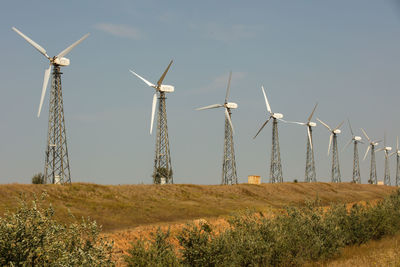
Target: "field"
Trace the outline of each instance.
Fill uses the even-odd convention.
[[[47,201],[52,204],[56,212],[56,218],[61,221],[67,222],[72,220],[70,213],[76,218],[89,217],[97,221],[103,228],[104,234],[115,240],[115,252],[118,257],[129,247],[129,243],[132,239],[140,237],[147,237],[148,233],[160,226],[165,228],[171,227],[173,231],[180,229],[185,223],[199,219],[207,219],[213,224],[223,228],[226,224],[224,218],[233,212],[249,208],[258,211],[262,211],[267,214],[273,214],[288,205],[302,205],[303,201],[319,198],[324,206],[333,203],[351,203],[363,201],[375,201],[381,199],[397,189],[393,187],[370,185],[360,185],[349,183],[332,184],[328,183],[292,183],[255,185],[243,184],[235,186],[206,185],[165,185],[161,186],[149,185],[126,185],[108,186],[79,183],[75,183],[70,186],[48,185],[33,185],[11,184],[0,186],[0,215],[7,210],[13,210],[17,205],[19,198],[33,199],[35,195],[39,196],[44,192],[48,194]]]

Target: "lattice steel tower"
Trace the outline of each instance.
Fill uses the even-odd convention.
[[[351,132],[352,137],[351,139],[346,145],[343,150],[346,149],[353,141],[354,146],[353,157],[353,171],[352,182],[360,184],[361,182],[360,170],[359,161],[358,147],[358,143],[361,142],[362,138],[359,136],[354,135],[349,118],[348,120],[349,128]]]
[[[363,160],[365,160],[369,151],[371,151],[370,154],[370,177],[368,181],[369,184],[377,184],[377,174],[376,167],[375,152],[375,148],[378,144],[380,142],[376,141],[373,141],[369,138],[367,134],[363,128],[361,128],[362,131],[367,140],[368,140],[369,144],[365,153]]]
[[[302,125],[307,127],[307,132],[306,153],[306,157],[305,178],[305,182],[316,182],[316,173],[315,168],[314,153],[313,149],[312,132],[312,127],[316,127],[316,123],[311,121],[312,118],[317,107],[318,103],[316,103],[312,111],[307,120],[307,122],[300,122],[288,121],[286,122]]]
[[[396,154],[396,179],[395,184],[396,186],[400,186],[400,154],[399,145],[398,136],[396,139],[396,151],[391,154]]]
[[[392,147],[386,146],[386,132],[384,135],[384,144],[383,148],[378,149],[377,151],[383,151],[384,153],[385,159],[384,166],[385,164],[384,175],[384,184],[387,185],[391,185],[390,176],[389,159],[390,156],[394,154],[395,153],[391,153],[389,156],[389,153],[392,149]]]
[[[314,153],[312,143],[312,130],[310,125],[308,130],[310,135],[307,139],[306,158],[305,178],[305,182],[316,182],[316,173],[315,166]]]
[[[166,103],[166,98],[165,93],[170,93],[174,92],[174,86],[170,85],[163,85],[162,83],[173,61],[171,61],[158,81],[156,85],[148,81],[131,70],[129,71],[139,78],[149,86],[154,88],[156,91],[153,96],[152,109],[150,128],[150,135],[152,133],[155,111],[157,104],[157,98],[158,100],[157,127],[155,153],[153,176],[152,174],[154,184],[165,184],[163,183],[172,184],[173,182],[173,174],[171,162],[170,150],[168,132],[167,122]]]
[[[61,78],[60,66],[54,64],[50,97],[48,131],[47,146],[46,150],[44,175],[47,183],[60,184],[71,183],[70,167],[69,162],[65,123],[64,114],[62,93]]]
[[[353,160],[353,176],[352,181],[359,184],[361,183],[361,179],[359,162],[358,147],[358,141],[354,141],[354,145]]]
[[[255,139],[261,131],[270,120],[273,119],[272,132],[272,147],[271,152],[270,173],[270,183],[278,183],[283,182],[282,167],[281,162],[279,142],[278,131],[278,119],[284,122],[282,119],[284,114],[278,113],[273,113],[270,106],[263,86],[261,86],[264,97],[265,103],[269,114],[268,118],[261,127],[257,133],[254,137]]]
[[[39,107],[38,114],[39,118],[41,111],[52,67],[53,67],[49,111],[48,134],[44,173],[46,183],[61,184],[71,183],[70,167],[69,162],[66,135],[64,114],[61,79],[60,67],[70,65],[70,60],[65,57],[72,49],[89,36],[89,34],[84,35],[83,37],[65,49],[56,56],[49,58],[45,49],[14,27],[11,28],[49,60],[50,64],[49,68],[45,70],[44,79]]]
[[[332,157],[331,178],[331,182],[336,183],[342,182],[341,181],[341,176],[339,162],[339,158],[337,140],[337,134],[341,133],[340,127],[342,126],[343,122],[340,123],[336,128],[332,129],[325,123],[319,119],[317,117],[317,120],[327,128],[330,133],[330,137],[328,151],[328,157],[330,152],[331,146],[332,144]]]
[[[231,119],[231,110],[237,108],[238,106],[237,104],[232,102],[228,102],[232,72],[230,72],[229,77],[225,100],[223,104],[215,104],[196,109],[201,110],[217,108],[224,108],[225,119],[224,142],[224,149],[222,169],[222,175],[221,184],[229,185],[238,183],[235,157],[233,137],[234,131],[233,125]]]
[[[157,121],[156,145],[155,148],[155,156],[153,172],[153,183],[157,184],[164,183],[161,178],[165,178],[165,183],[173,184],[173,177],[171,161],[169,142],[167,120],[166,105],[165,100],[166,102],[165,92],[159,92],[159,99]]]
[[[391,185],[390,177],[389,160],[389,156],[387,151],[386,150],[384,151],[385,157],[385,161],[384,165],[385,163],[384,178],[384,184],[387,185]]]
[[[283,182],[282,167],[281,163],[280,150],[279,143],[278,130],[278,126],[277,119],[273,118],[272,137],[272,148],[271,153],[270,174],[270,183],[278,183]]]
[[[332,159],[332,165],[331,178],[331,182],[336,183],[342,182],[341,181],[341,176],[339,162],[339,158],[337,142],[337,135],[335,134],[333,134],[333,138]]]

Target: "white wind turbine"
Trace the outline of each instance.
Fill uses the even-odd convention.
[[[361,183],[360,168],[359,163],[358,144],[359,143],[363,143],[361,140],[363,139],[359,136],[354,135],[349,119],[348,118],[348,122],[352,137],[348,143],[347,143],[343,149],[344,151],[352,142],[354,143],[353,158],[353,176],[352,181],[355,183]]]
[[[273,120],[272,133],[272,148],[271,153],[270,176],[270,182],[273,183],[279,182],[283,182],[282,167],[281,163],[279,143],[278,130],[278,120],[285,122],[282,118],[283,118],[283,114],[279,113],[274,113],[271,109],[263,85],[261,88],[263,93],[266,106],[269,114],[267,119],[254,137],[255,139],[261,131],[265,126],[271,119]]]
[[[384,146],[375,152],[384,151],[385,159],[384,166],[385,164],[384,175],[384,184],[387,185],[391,185],[390,177],[389,158],[389,157],[394,154],[392,152],[389,156],[389,153],[392,149],[392,147],[388,146],[386,146],[386,132],[384,135]]]
[[[158,104],[157,129],[156,144],[154,165],[153,174],[153,183],[158,184],[173,183],[173,177],[170,153],[167,122],[166,103],[166,98],[165,94],[174,92],[174,86],[161,84],[173,62],[172,59],[164,72],[156,84],[150,82],[133,71],[129,71],[136,76],[149,86],[155,89],[153,97],[151,112],[150,130],[150,134],[152,134],[156,105],[157,107],[157,99],[159,99]]]
[[[332,146],[332,161],[331,178],[331,182],[337,183],[341,182],[341,177],[340,170],[338,153],[337,138],[337,134],[341,134],[341,130],[339,128],[343,125],[343,120],[336,128],[332,129],[325,123],[319,119],[317,117],[317,120],[327,128],[330,133],[330,136],[328,150],[328,157],[331,149],[331,144]]]
[[[318,103],[316,103],[312,111],[307,120],[307,122],[300,122],[288,121],[289,123],[293,123],[305,126],[307,127],[307,145],[306,159],[305,178],[305,182],[316,182],[316,174],[315,167],[314,154],[312,136],[312,127],[316,127],[316,123],[311,121],[311,120],[318,105]]]
[[[237,108],[238,106],[237,104],[232,102],[228,102],[228,99],[230,91],[230,84],[231,80],[232,72],[230,72],[226,94],[224,104],[215,104],[196,109],[197,110],[202,110],[218,108],[223,108],[225,116],[225,123],[224,146],[224,155],[223,164],[222,179],[221,184],[238,184],[235,156],[234,149],[233,135],[234,131],[233,125],[231,119],[231,110]]]
[[[53,68],[52,76],[52,80],[50,96],[48,129],[48,133],[44,175],[47,183],[60,184],[71,183],[71,179],[69,162],[67,144],[65,125],[62,91],[61,80],[61,68],[70,65],[70,60],[65,57],[71,50],[89,36],[89,34],[84,35],[83,37],[65,49],[57,55],[53,57],[49,57],[45,49],[13,26],[12,29],[49,60],[50,65],[48,69],[45,70],[43,83],[39,106],[37,116],[39,117],[40,115],[48,83],[50,78],[50,74]]]
[[[13,30],[22,37],[30,44],[35,48],[50,61],[50,65],[48,69],[45,70],[43,85],[42,90],[39,107],[37,116],[39,117],[41,112],[41,110],[43,103],[52,67],[53,66],[66,66],[70,65],[70,60],[64,57],[76,46],[89,36],[89,33],[85,35],[80,39],[65,49],[57,55],[53,57],[52,58],[48,56],[46,50],[41,46],[35,42],[16,28],[12,27]]]
[[[370,164],[370,178],[368,182],[368,183],[373,184],[377,184],[377,173],[376,169],[375,150],[376,146],[379,144],[380,140],[374,140],[374,141],[369,138],[366,132],[362,127],[361,129],[362,131],[367,140],[368,140],[369,144],[365,153],[363,160],[365,160],[369,151],[371,151],[370,154],[370,159],[371,157]]]
[[[174,92],[174,86],[170,85],[163,85],[162,83],[169,69],[173,62],[173,60],[172,59],[164,72],[158,81],[156,85],[150,82],[133,71],[132,70],[128,70],[144,82],[150,87],[154,88],[155,92],[153,96],[152,106],[151,111],[150,134],[152,134],[153,125],[155,113],[155,109],[157,104],[157,93],[170,93]]]
[[[400,155],[399,142],[398,137],[397,135],[396,142],[396,151],[393,152],[389,155],[391,156],[395,154],[396,154],[396,180],[395,184],[396,186],[400,186]]]

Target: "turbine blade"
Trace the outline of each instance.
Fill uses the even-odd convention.
[[[259,130],[255,136],[252,138],[255,139],[261,131],[270,120],[272,117],[269,117]]]
[[[271,108],[268,101],[265,91],[264,87],[262,85],[262,90],[264,97],[267,109],[270,114],[272,114]]]
[[[156,92],[153,96],[152,106],[151,121],[150,130],[150,134],[152,134],[153,125],[155,113],[155,110],[157,102],[157,94]]]
[[[331,146],[332,142],[333,134],[331,133],[329,142],[328,151],[327,155],[329,156]]]
[[[362,131],[365,136],[370,143],[371,141],[370,139],[363,128],[361,128]]]
[[[394,155],[394,154],[398,152],[395,151],[391,153],[390,152],[389,157],[390,157]]]
[[[307,123],[292,121],[284,121],[287,123],[297,124],[302,125],[307,125]]]
[[[396,138],[396,150],[398,151],[399,150],[399,146],[398,135]]]
[[[169,69],[173,62],[173,60],[171,60],[168,66],[162,75],[157,83],[157,87],[160,88],[160,86],[161,86],[164,79]]]
[[[86,34],[81,38],[65,49],[60,53],[57,56],[57,58],[61,58],[65,56],[76,46],[84,40],[91,34],[88,33]]]
[[[144,82],[149,86],[151,87],[156,88],[156,86],[139,75],[131,70],[129,70],[132,74],[136,76]]]
[[[16,28],[14,27],[12,27],[13,30],[23,38],[36,49],[47,58],[50,59],[50,58],[47,54],[46,50],[41,46],[35,42],[31,39]]]
[[[352,138],[343,148],[341,152],[343,152],[350,144],[353,140]]]
[[[229,123],[232,130],[233,135],[234,134],[234,130],[232,122],[227,108],[225,108],[225,116]]]
[[[344,121],[343,121],[333,130],[337,130],[338,129],[343,125]]]
[[[230,91],[230,85],[231,81],[232,71],[230,71],[228,83],[227,90],[226,92],[225,103],[227,103]]]
[[[386,147],[386,132],[384,132],[384,147]]]
[[[322,124],[331,132],[332,132],[332,129],[325,123],[318,118],[316,119]]]
[[[354,134],[352,129],[351,124],[349,120],[350,119],[347,119],[348,121],[349,126],[352,136],[354,136]]]
[[[41,111],[44,99],[46,92],[47,87],[50,76],[50,72],[51,72],[52,65],[50,65],[48,69],[45,70],[43,83],[41,96],[39,106],[37,117],[39,118],[40,116]]]
[[[310,144],[311,149],[313,152],[313,147],[312,140],[311,136],[310,127],[307,127],[307,131],[308,137]]]
[[[380,148],[376,150],[375,151],[375,152],[379,152],[384,150],[384,148]]]
[[[201,110],[210,109],[216,108],[223,107],[225,106],[221,104],[214,104],[212,105],[207,106],[199,108],[195,109],[197,110]]]
[[[318,103],[316,103],[312,112],[310,115],[307,120],[309,121],[307,122],[310,122],[318,105]]]
[[[364,156],[363,160],[365,160],[370,149],[370,145],[368,145],[367,149]]]

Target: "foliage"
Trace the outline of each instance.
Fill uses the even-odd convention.
[[[233,216],[229,221],[230,226],[226,231],[216,234],[210,225],[206,223],[187,225],[176,237],[181,247],[179,254],[174,254],[171,243],[166,243],[168,238],[163,238],[160,246],[155,246],[155,239],[147,248],[142,241],[138,242],[127,258],[139,266],[163,266],[173,266],[166,263],[172,263],[176,266],[298,266],[307,262],[328,259],[339,254],[344,246],[364,243],[372,239],[379,239],[385,236],[394,234],[400,230],[400,189],[397,193],[374,205],[364,205],[356,204],[349,208],[344,205],[333,205],[328,209],[323,209],[319,200],[308,202],[303,207],[287,207],[283,213],[271,219],[265,218],[262,213],[250,211]],[[163,261],[163,256],[156,250],[167,247],[169,262]],[[144,265],[137,264],[144,261]]]
[[[153,236],[152,240],[145,242],[143,240],[139,240],[132,244],[132,248],[128,250],[129,256],[125,256],[125,262],[130,266],[139,266],[143,267],[148,266],[178,266],[178,260],[175,254],[173,246],[167,241],[170,236],[170,231],[164,232],[159,228],[156,232],[152,234]]]
[[[12,213],[6,213],[0,220],[0,265],[5,266],[114,266],[111,257],[112,244],[99,237],[100,228],[95,221],[83,220],[79,223],[75,222],[68,225],[61,224],[53,219],[54,211],[52,207],[43,208],[45,195],[40,199],[35,199],[30,205],[24,200],[20,200],[20,204],[16,212]]]
[[[45,184],[45,178],[43,174],[41,173],[37,173],[39,174],[35,174],[32,178],[32,184]]]

